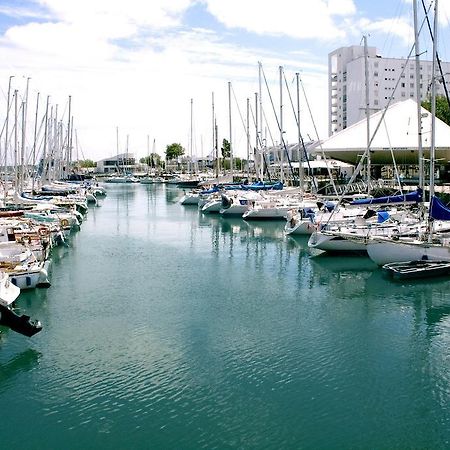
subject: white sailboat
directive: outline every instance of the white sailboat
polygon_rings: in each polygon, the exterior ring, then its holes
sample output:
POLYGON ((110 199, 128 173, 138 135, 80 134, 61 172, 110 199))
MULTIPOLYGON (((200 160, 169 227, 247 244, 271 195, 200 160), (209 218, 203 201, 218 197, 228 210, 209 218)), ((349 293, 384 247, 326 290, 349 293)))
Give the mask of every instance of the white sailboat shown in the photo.
POLYGON ((424 260, 433 260, 450 261, 450 233, 440 233, 436 232, 436 220, 446 220, 450 221, 450 211, 434 194, 435 147, 436 111, 436 75, 437 43, 438 1, 436 0, 434 7, 434 25, 433 54, 431 94, 431 134, 430 157, 430 179, 429 183, 430 199, 430 205, 426 231, 415 238, 384 239, 376 238, 369 241, 367 245, 367 251, 370 258, 379 265, 384 265, 389 263, 424 260))

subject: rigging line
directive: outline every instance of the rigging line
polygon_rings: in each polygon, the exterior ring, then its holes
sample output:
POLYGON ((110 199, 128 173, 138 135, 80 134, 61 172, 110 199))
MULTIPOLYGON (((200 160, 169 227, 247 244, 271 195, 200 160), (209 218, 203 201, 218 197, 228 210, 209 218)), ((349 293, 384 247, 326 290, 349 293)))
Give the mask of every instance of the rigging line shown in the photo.
MULTIPOLYGON (((263 151, 262 154, 264 165, 264 172, 268 173, 269 179, 270 180, 271 180, 270 173, 268 168, 266 159, 263 151)), ((262 138, 259 132, 256 136, 257 141, 260 146, 261 150, 263 147, 262 143, 263 145, 262 138)), ((250 109, 250 111, 253 121, 253 125, 256 125, 256 119, 251 105, 249 105, 250 109)), ((268 128, 270 137, 272 141, 272 145, 273 143, 273 138, 270 131, 270 128, 268 128)), ((266 120, 264 109, 262 109, 262 113, 265 120, 266 120)), ((254 148, 254 152, 256 152, 256 148, 254 148)))
MULTIPOLYGON (((281 128, 275 109, 272 97, 270 92, 265 74, 265 72, 261 64, 262 73, 268 93, 269 97, 272 107, 277 125, 281 135, 281 140, 280 145, 283 145, 287 158, 289 167, 293 176, 294 181, 296 181, 296 176, 294 171, 293 170, 291 162, 287 148, 281 128)), ((285 168, 281 168, 282 171, 285 168)))
MULTIPOLYGON (((450 106, 450 98, 444 76, 440 58, 438 52, 436 52, 436 60, 438 64, 440 74, 442 78, 443 82, 442 82, 444 89, 448 105, 450 106)), ((430 2, 430 5, 428 10, 426 9, 424 0, 421 0, 425 15, 424 21, 426 20, 428 27, 429 32, 432 42, 434 42, 434 38, 430 22, 428 15, 431 9, 431 7, 433 2, 430 2)))
POLYGON ((308 110, 309 111, 312 122, 316 135, 317 140, 319 144, 322 154, 322 156, 324 159, 326 163, 327 171, 330 178, 331 184, 335 193, 336 197, 338 195, 336 186, 330 169, 328 164, 327 163, 327 159, 323 149, 321 140, 320 139, 316 125, 314 120, 308 99, 306 93, 303 82, 301 77, 299 75, 299 79, 302 90, 308 110))
POLYGON ((266 123, 266 128, 268 131, 271 142, 273 147, 275 147, 275 144, 273 136, 271 132, 270 126, 269 128, 267 125, 268 123, 264 108, 263 107, 262 112, 263 116, 266 123))
MULTIPOLYGON (((358 175, 361 170, 365 160, 367 156, 367 151, 371 146, 374 139, 378 131, 390 105, 393 99, 393 95, 396 91, 400 83, 400 82, 415 48, 415 45, 413 44, 406 59, 399 77, 398 78, 392 94, 389 98, 387 103, 384 109, 380 119, 377 124, 368 145, 359 162, 357 166, 339 199, 338 204, 340 204, 345 196, 348 192, 350 186, 354 181, 358 175)), ((425 18, 421 26, 418 30, 421 30, 425 22, 425 18)))
POLYGON ((247 132, 245 122, 242 115, 239 105, 238 101, 237 100, 235 92, 232 83, 231 86, 231 92, 232 90, 234 100, 238 110, 242 125, 243 125, 244 130, 245 134, 247 132))
POLYGON ((400 194, 403 195, 403 192, 401 182, 395 157, 391 143, 389 132, 387 126, 385 119, 383 122, 387 137, 393 163, 394 167, 394 171, 395 177, 399 187, 400 194))
MULTIPOLYGON (((299 118, 297 115, 290 91, 286 77, 284 71, 283 73, 285 83, 288 93, 290 101, 293 111, 297 127, 300 129, 299 118)), ((310 176, 312 174, 312 170, 304 142, 304 140, 301 132, 299 132, 299 135, 302 147, 305 160, 307 162, 310 176)), ((317 190, 317 184, 316 186, 315 178, 313 178, 314 180, 314 186, 317 190)), ((300 146, 300 143, 296 144, 300 146)), ((292 82, 293 82, 295 78, 294 78, 292 82)), ((299 161, 300 165, 301 161, 299 161)))

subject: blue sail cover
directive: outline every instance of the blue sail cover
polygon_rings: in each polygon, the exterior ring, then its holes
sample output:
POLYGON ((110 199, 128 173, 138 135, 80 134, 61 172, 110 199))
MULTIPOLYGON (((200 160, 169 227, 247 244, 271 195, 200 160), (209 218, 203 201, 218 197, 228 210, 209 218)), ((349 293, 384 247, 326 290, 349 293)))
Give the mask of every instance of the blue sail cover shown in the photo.
POLYGON ((440 220, 450 221, 450 210, 438 197, 434 196, 433 196, 431 200, 430 205, 429 217, 433 219, 440 220))
POLYGON ((417 203, 422 202, 422 189, 417 189, 416 191, 401 195, 389 196, 375 198, 371 198, 354 200, 350 205, 358 205, 381 204, 399 203, 412 202, 417 203))
POLYGON ((283 188, 283 183, 279 182, 271 183, 260 182, 262 181, 249 185, 242 185, 242 189, 245 190, 282 190, 283 188))
POLYGON ((390 216, 388 212, 386 211, 378 211, 377 214, 377 223, 382 223, 388 220, 390 216))

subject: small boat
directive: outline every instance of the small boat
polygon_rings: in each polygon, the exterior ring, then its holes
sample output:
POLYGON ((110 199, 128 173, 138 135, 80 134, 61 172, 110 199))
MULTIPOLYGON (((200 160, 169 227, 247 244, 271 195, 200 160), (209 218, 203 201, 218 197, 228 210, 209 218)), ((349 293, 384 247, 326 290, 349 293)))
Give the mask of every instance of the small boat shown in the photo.
POLYGON ((408 279, 423 278, 443 276, 450 274, 450 261, 422 260, 414 260, 416 261, 395 262, 386 264, 382 266, 383 270, 394 279, 408 279))
POLYGON ((30 320, 30 317, 26 315, 18 315, 11 309, 7 306, 0 304, 0 325, 6 326, 19 333, 28 337, 31 337, 42 330, 42 326, 39 320, 30 320))

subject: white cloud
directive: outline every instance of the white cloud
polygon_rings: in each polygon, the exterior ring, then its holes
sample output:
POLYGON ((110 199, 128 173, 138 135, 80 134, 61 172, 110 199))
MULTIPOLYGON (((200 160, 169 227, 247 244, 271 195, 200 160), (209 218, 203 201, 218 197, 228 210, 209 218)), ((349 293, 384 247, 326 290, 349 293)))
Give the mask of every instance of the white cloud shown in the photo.
MULTIPOLYGON (((278 104, 278 66, 283 64, 294 97, 293 73, 300 70, 320 136, 324 138, 327 127, 327 53, 351 30, 356 33, 363 29, 375 33, 395 32, 404 36, 408 27, 381 21, 360 20, 353 0, 280 1, 275 4, 250 0, 245 2, 209 0, 144 1, 130 0, 123 2, 108 0, 38 0, 39 6, 35 21, 9 28, 0 39, 3 63, 0 69, 0 87, 4 91, 9 75, 17 75, 12 84, 23 92, 25 78, 31 76, 31 105, 38 89, 43 100, 50 93, 52 104, 66 105, 68 95, 72 95, 75 124, 85 157, 99 159, 116 153, 115 127, 119 125, 123 150, 126 133, 130 135, 130 151, 142 156, 146 153, 146 135, 156 138, 158 152, 162 153, 166 144, 173 142, 188 143, 190 98, 194 98, 194 115, 196 148, 200 150, 203 140, 203 154, 208 153, 211 146, 211 91, 215 93, 220 138, 228 137, 228 103, 227 82, 231 80, 242 113, 245 117, 246 97, 250 97, 252 108, 257 87, 257 62, 262 60, 276 108, 278 104), (204 5, 234 33, 238 27, 263 36, 272 35, 310 38, 314 40, 333 39, 328 50, 325 45, 321 52, 312 54, 310 48, 299 45, 294 51, 265 48, 263 39, 253 46, 231 43, 226 34, 221 35, 208 28, 187 29, 182 17, 187 8, 198 1, 196 9, 204 5)), ((285 122, 289 141, 296 140, 296 129, 289 100, 285 93, 285 122)), ((245 141, 237 107, 233 105, 233 132, 245 155, 245 141)), ((302 126, 305 134, 315 135, 309 114, 302 99, 302 126)), ((265 91, 266 111, 274 136, 278 133, 273 118, 273 111, 265 91)), ((28 10, 27 17, 33 17, 32 11, 28 10)))
POLYGON ((411 24, 412 20, 413 19, 401 17, 394 19, 384 19, 372 21, 365 19, 359 20, 355 25, 357 30, 359 30, 361 34, 383 34, 387 36, 394 36, 401 39, 402 42, 407 45, 412 45, 414 41, 414 30, 411 24))
POLYGON ((297 38, 311 38, 323 40, 341 38, 345 36, 345 31, 337 26, 334 20, 334 16, 346 16, 353 15, 356 11, 353 0, 298 0, 294 2, 290 0, 279 0, 275 2, 262 2, 258 0, 248 0, 244 2, 240 0, 203 0, 211 14, 228 27, 235 27, 259 34, 286 35, 297 38))
POLYGON ((110 25, 116 24, 121 22, 141 26, 146 25, 159 28, 163 28, 178 25, 180 14, 191 4, 192 0, 169 0, 171 1, 157 0, 146 1, 138 0, 129 0, 125 1, 117 0, 37 0, 40 5, 48 8, 57 19, 69 23, 74 23, 90 25, 102 29, 105 25, 111 31, 110 25))
MULTIPOLYGON (((228 137, 228 113, 227 80, 232 81, 241 109, 245 110, 246 97, 252 97, 257 89, 257 60, 263 60, 272 87, 277 83, 277 66, 283 64, 296 68, 307 53, 300 58, 229 44, 211 30, 195 29, 186 32, 180 28, 157 32, 147 22, 142 10, 124 13, 124 21, 119 13, 120 3, 112 5, 107 19, 94 26, 95 19, 111 2, 89 2, 90 7, 80 2, 42 2, 58 19, 51 22, 27 24, 10 28, 0 41, 8 65, 0 71, 3 81, 15 73, 14 86, 23 90, 21 75, 32 76, 30 98, 40 89, 42 102, 49 93, 53 104, 66 104, 68 95, 72 95, 75 124, 86 157, 96 159, 116 153, 115 126, 120 126, 122 150, 126 133, 130 135, 130 151, 143 155, 146 151, 146 134, 155 137, 161 154, 166 144, 176 141, 186 146, 188 141, 190 98, 194 98, 194 107, 197 150, 203 143, 204 155, 210 150, 211 126, 211 91, 215 93, 220 136, 228 137), (114 39, 127 38, 124 44, 116 45, 114 39)), ((178 6, 160 10, 168 19, 167 24, 186 6, 187 2, 178 2, 178 6)), ((304 62, 303 67, 325 75, 327 66, 304 62)), ((242 136, 243 130, 234 104, 234 134, 242 136)))

